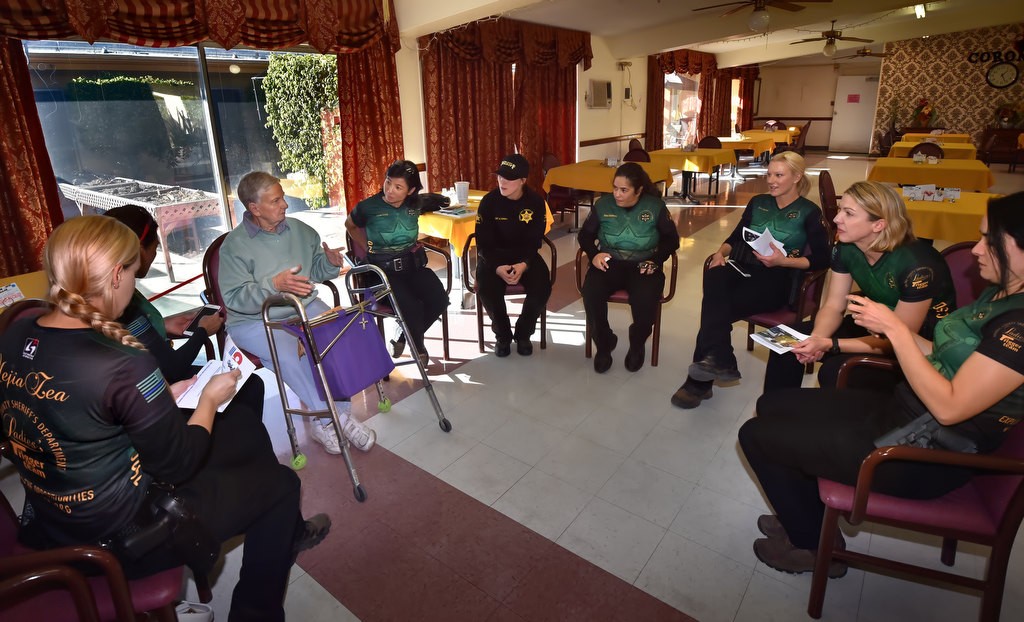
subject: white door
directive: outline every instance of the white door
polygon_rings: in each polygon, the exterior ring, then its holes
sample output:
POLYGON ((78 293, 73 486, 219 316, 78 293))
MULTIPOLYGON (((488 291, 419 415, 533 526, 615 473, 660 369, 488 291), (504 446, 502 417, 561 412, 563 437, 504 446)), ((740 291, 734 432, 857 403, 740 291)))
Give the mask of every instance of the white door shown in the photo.
POLYGON ((829 145, 829 151, 868 153, 870 146, 873 121, 877 98, 878 76, 838 76, 829 145))

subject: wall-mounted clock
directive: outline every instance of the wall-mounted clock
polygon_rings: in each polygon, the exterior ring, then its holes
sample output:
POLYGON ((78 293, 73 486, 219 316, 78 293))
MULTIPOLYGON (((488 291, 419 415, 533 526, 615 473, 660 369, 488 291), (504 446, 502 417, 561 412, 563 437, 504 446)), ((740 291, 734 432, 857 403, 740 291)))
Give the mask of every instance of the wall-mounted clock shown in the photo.
POLYGON ((1015 64, 1008 62, 999 62, 990 66, 987 72, 986 77, 988 84, 995 88, 1006 88, 1012 85, 1018 80, 1019 74, 1018 68, 1015 64))

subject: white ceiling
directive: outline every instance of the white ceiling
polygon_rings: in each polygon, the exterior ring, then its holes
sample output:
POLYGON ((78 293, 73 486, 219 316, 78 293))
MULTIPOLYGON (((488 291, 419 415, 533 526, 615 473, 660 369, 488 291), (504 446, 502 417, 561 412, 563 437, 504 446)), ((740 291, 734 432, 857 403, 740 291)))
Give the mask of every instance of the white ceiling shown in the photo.
MULTIPOLYGON (((621 60, 685 47, 715 54, 721 67, 767 62, 809 55, 808 61, 832 62, 820 53, 825 41, 790 45, 792 41, 816 36, 830 27, 830 20, 836 19, 835 28, 845 35, 875 40, 875 52, 885 42, 1002 24, 1024 22, 1024 3, 1019 0, 940 0, 926 3, 927 17, 917 20, 910 0, 834 0, 829 3, 807 3, 804 10, 792 12, 769 6, 770 24, 767 34, 750 32, 747 24, 753 5, 725 18, 720 15, 732 7, 695 12, 693 8, 729 2, 725 0, 447 0, 432 2, 418 0, 394 0, 402 37, 416 37, 494 15, 542 24, 587 31, 603 39, 614 57, 621 60)), ((838 41, 838 56, 852 54, 862 43, 838 41)))

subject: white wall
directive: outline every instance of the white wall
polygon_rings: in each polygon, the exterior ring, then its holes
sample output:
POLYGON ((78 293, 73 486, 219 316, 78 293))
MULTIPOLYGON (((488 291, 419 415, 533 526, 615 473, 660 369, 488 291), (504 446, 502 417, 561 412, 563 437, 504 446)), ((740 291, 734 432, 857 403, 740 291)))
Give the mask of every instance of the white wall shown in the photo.
MULTIPOLYGON (((647 57, 637 57, 617 59, 612 56, 605 41, 601 37, 591 36, 591 45, 594 56, 591 68, 583 72, 581 64, 578 73, 578 141, 583 141, 635 133, 645 132, 645 114, 647 82, 646 71, 647 57), (586 94, 591 79, 611 81, 613 95, 611 109, 587 108, 586 94), (632 102, 624 101, 624 88, 631 83, 632 102), (632 62, 631 66, 621 71, 616 67, 619 61, 632 62)), ((602 159, 609 157, 621 158, 625 154, 628 141, 580 148, 577 160, 602 159)))
POLYGON ((418 163, 426 162, 424 116, 420 61, 416 38, 402 39, 402 46, 396 57, 402 120, 403 137, 405 158, 418 163))
MULTIPOLYGON (((834 64, 822 65, 792 66, 765 66, 760 69, 761 85, 760 100, 756 116, 773 118, 789 122, 799 122, 801 116, 816 117, 831 117, 838 72, 834 64)), ((806 142, 808 146, 828 145, 832 121, 817 121, 812 122, 806 142)))

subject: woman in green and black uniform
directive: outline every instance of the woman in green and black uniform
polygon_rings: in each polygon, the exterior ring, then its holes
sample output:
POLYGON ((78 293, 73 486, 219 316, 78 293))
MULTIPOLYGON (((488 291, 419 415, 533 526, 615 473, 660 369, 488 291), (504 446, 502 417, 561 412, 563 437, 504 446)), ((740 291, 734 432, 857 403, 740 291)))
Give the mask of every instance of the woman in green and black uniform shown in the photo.
MULTIPOLYGON (((758 518, 758 527, 767 537, 753 543, 756 556, 771 567, 793 573, 812 571, 824 510, 818 491, 818 476, 854 486, 862 460, 875 449, 875 440, 929 412, 944 434, 954 433, 960 442, 973 443, 980 454, 997 450, 1007 432, 1024 415, 1024 192, 991 201, 981 227, 982 238, 973 249, 981 276, 992 283, 973 304, 954 311, 936 324, 934 344, 917 335, 887 305, 859 296, 847 296, 855 324, 889 340, 906 379, 887 400, 870 390, 824 388, 783 390, 764 395, 757 402, 756 416, 744 423, 739 432, 740 445, 775 513, 758 518)), ((910 498, 935 498, 960 487, 974 475, 971 469, 935 464, 892 462, 876 472, 872 488, 884 494, 910 498)), ((842 576, 847 568, 834 562, 829 575, 842 576)))
POLYGON ((445 290, 438 278, 428 266, 425 251, 417 241, 419 230, 418 220, 422 211, 418 194, 422 187, 417 166, 408 160, 399 160, 387 169, 382 191, 358 203, 346 222, 346 228, 356 244, 366 247, 368 261, 384 270, 405 323, 408 335, 402 334, 394 344, 394 356, 400 356, 405 346, 405 340, 411 336, 419 354, 420 362, 425 365, 428 361, 424 340, 425 333, 450 304, 445 290))
POLYGON ((747 316, 777 309, 790 302, 804 270, 825 268, 829 257, 829 239, 819 207, 802 196, 810 189, 810 183, 806 176, 804 159, 796 152, 786 151, 775 155, 769 162, 767 180, 770 192, 752 197, 733 232, 714 254, 703 277, 703 294, 700 321, 693 357, 685 382, 670 399, 679 408, 695 408, 705 399, 711 398, 713 381, 731 382, 740 378, 730 336, 733 322, 747 316), (745 242, 744 227, 761 234, 766 228, 784 246, 785 252, 773 247, 772 255, 759 255, 745 242))
MULTIPOLYGON (((770 353, 763 392, 786 388, 800 388, 805 363, 824 360, 818 378, 821 387, 835 386, 839 366, 853 354, 888 354, 890 350, 886 341, 855 325, 851 316, 845 315, 847 297, 855 284, 863 296, 886 305, 913 331, 931 340, 936 322, 956 308, 956 298, 951 275, 944 259, 930 244, 914 238, 902 198, 890 187, 877 182, 865 181, 853 184, 842 196, 835 222, 837 226, 837 244, 833 247, 831 271, 824 301, 813 320, 792 327, 810 336, 785 354, 770 353)), ((866 383, 879 390, 889 390, 898 377, 884 373, 882 377, 872 373, 870 379, 859 379, 857 384, 866 383)))
POLYGON ((602 194, 578 233, 578 243, 590 260, 591 266, 586 275, 582 293, 587 318, 596 347, 593 367, 599 374, 607 371, 612 363, 611 353, 618 342, 608 323, 608 297, 617 290, 627 289, 633 322, 629 329, 629 349, 625 358, 625 367, 630 371, 637 371, 642 367, 645 357, 645 343, 652 330, 658 303, 663 291, 665 276, 660 267, 679 246, 678 234, 659 191, 639 164, 629 161, 615 171, 612 194, 602 194))

